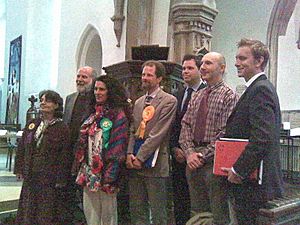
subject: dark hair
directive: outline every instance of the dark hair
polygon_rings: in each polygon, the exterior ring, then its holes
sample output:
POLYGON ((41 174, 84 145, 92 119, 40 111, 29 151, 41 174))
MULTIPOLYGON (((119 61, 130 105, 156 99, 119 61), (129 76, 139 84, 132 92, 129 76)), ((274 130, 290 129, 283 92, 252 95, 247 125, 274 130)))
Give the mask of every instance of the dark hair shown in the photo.
POLYGON ((202 56, 198 56, 191 54, 188 54, 184 55, 184 56, 182 60, 182 65, 184 62, 185 61, 194 60, 196 65, 198 69, 199 70, 201 66, 201 62, 202 56))
POLYGON ((166 70, 163 64, 157 61, 153 60, 149 60, 145 62, 142 64, 142 68, 143 70, 145 66, 149 66, 151 67, 155 66, 156 70, 155 68, 155 73, 158 79, 158 77, 163 77, 164 79, 166 72, 166 70))
POLYGON ((58 105, 58 107, 54 112, 54 117, 57 118, 62 118, 63 114, 63 100, 61 96, 56 92, 51 90, 44 90, 39 93, 39 98, 41 101, 42 96, 45 96, 46 101, 49 101, 54 103, 58 105))
POLYGON ((269 58, 269 51, 266 45, 261 42, 262 41, 243 38, 237 44, 237 46, 238 48, 243 47, 249 47, 251 50, 251 52, 255 59, 258 60, 262 57, 264 58, 264 60, 261 65, 261 69, 264 70, 268 62, 269 58))
POLYGON ((107 93, 107 99, 105 104, 107 105, 114 110, 121 109, 125 112, 126 116, 129 121, 131 120, 131 111, 130 104, 128 101, 128 97, 126 96, 126 92, 124 86, 115 78, 109 75, 101 75, 103 76, 98 76, 93 82, 92 88, 91 91, 91 111, 93 112, 95 111, 96 99, 94 93, 95 82, 99 81, 103 82, 106 86, 108 92, 107 93))

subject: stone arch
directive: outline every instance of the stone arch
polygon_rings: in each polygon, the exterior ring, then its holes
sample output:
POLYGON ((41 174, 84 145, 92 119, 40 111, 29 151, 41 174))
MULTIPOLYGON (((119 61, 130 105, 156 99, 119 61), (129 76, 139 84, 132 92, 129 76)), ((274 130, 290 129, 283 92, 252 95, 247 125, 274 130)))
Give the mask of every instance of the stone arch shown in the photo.
POLYGON ((277 74, 278 52, 278 40, 279 36, 282 36, 286 34, 287 27, 290 19, 295 8, 297 1, 298 0, 277 0, 274 5, 272 11, 269 22, 268 26, 267 35, 267 44, 270 51, 270 61, 268 67, 268 75, 271 82, 272 82, 275 87, 277 87, 277 74))
POLYGON ((76 56, 76 61, 77 69, 82 66, 88 65, 96 69, 97 73, 100 74, 102 73, 102 44, 101 39, 99 33, 96 28, 92 25, 90 24, 89 23, 81 35, 77 49, 76 56))

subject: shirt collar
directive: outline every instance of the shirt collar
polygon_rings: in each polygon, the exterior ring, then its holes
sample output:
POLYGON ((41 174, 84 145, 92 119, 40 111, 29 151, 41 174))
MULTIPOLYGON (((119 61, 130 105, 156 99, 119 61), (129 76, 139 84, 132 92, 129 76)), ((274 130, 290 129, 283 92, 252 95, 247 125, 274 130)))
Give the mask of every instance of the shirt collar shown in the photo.
POLYGON ((259 77, 265 73, 263 72, 261 72, 257 74, 250 78, 245 84, 245 85, 247 88, 259 77))
POLYGON ((156 90, 149 95, 147 91, 146 96, 151 96, 152 98, 156 98, 155 97, 160 90, 160 88, 157 88, 156 90))
POLYGON ((195 92, 198 91, 198 90, 202 83, 205 84, 205 82, 201 79, 200 78, 200 82, 194 85, 190 86, 187 85, 186 91, 188 88, 192 88, 195 92))
POLYGON ((212 85, 208 85, 207 88, 211 88, 209 89, 214 90, 216 89, 222 85, 224 84, 224 80, 223 79, 217 83, 212 85))

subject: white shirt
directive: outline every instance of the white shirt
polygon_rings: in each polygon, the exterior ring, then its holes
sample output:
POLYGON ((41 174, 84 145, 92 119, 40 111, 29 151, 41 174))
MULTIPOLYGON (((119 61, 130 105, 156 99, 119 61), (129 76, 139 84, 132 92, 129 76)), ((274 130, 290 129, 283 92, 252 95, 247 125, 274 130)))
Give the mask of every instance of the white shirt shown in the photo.
POLYGON ((201 79, 200 78, 200 82, 192 86, 188 86, 186 87, 182 101, 181 108, 182 109, 184 103, 186 98, 187 98, 188 92, 188 88, 192 88, 193 90, 192 97, 194 93, 198 91, 199 87, 203 84, 205 84, 205 82, 201 79))
POLYGON ((252 77, 247 81, 245 85, 246 85, 247 89, 258 77, 261 77, 259 76, 266 74, 263 72, 261 72, 257 74, 252 77))
POLYGON ((149 95, 148 92, 147 92, 145 96, 151 96, 152 98, 156 98, 155 97, 160 90, 160 87, 159 87, 149 95))

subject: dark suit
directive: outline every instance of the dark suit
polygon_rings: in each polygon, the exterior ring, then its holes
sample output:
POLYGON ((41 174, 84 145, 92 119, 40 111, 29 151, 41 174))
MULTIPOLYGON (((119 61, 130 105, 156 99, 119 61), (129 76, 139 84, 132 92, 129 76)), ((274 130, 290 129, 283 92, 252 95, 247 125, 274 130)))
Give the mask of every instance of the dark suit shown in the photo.
POLYGON ((276 91, 272 84, 268 81, 266 75, 261 75, 248 87, 240 99, 227 122, 225 137, 249 139, 249 143, 246 148, 233 167, 236 173, 245 178, 242 185, 232 185, 232 191, 236 204, 236 210, 239 224, 254 224, 258 209, 267 201, 276 197, 281 197, 283 192, 283 184, 280 163, 280 145, 279 147, 281 118, 279 102, 276 91), (258 185, 257 182, 246 179, 252 171, 259 167, 261 160, 263 160, 263 168, 262 185, 258 185))
POLYGON ((80 127, 84 120, 89 116, 91 112, 89 96, 88 94, 84 95, 79 95, 79 93, 78 92, 74 92, 66 97, 65 105, 64 110, 63 121, 68 125, 71 132, 71 142, 72 148, 74 148, 78 138, 79 134, 80 127), (79 99, 83 99, 81 98, 87 99, 84 101, 84 105, 80 105, 82 104, 82 102, 78 103, 79 99), (77 117, 74 117, 74 111, 77 107, 77 117), (78 108, 83 108, 79 110, 78 108))
POLYGON ((77 92, 75 92, 71 94, 66 97, 65 105, 64 110, 63 121, 68 124, 72 123, 71 122, 71 119, 73 110, 77 97, 79 93, 77 92))
MULTIPOLYGON (((80 128, 81 123, 85 121, 83 120, 88 117, 90 113, 89 114, 90 110, 89 103, 88 101, 85 105, 80 106, 77 100, 79 97, 79 92, 74 92, 66 97, 65 105, 64 110, 63 121, 68 125, 70 130, 71 144, 71 149, 74 153, 75 144, 76 145, 79 134, 80 128), (83 110, 80 110, 80 112, 77 118, 74 118, 73 114, 76 107, 83 107, 83 110)), ((72 180, 69 184, 67 188, 68 188, 68 195, 69 202, 66 202, 66 206, 68 203, 69 211, 69 215, 70 219, 74 219, 75 217, 75 212, 81 212, 77 206, 78 202, 82 203, 82 191, 81 187, 77 186, 75 183, 76 176, 73 175, 72 180), (80 194, 80 199, 76 199, 76 194, 77 190, 80 194)), ((75 157, 73 154, 73 159, 75 159, 75 157)), ((83 217, 83 211, 81 216, 83 217)), ((70 224, 72 223, 71 221, 70 224)))
MULTIPOLYGON (((174 209, 175 219, 177 225, 184 225, 189 220, 190 216, 190 199, 188 185, 186 178, 186 162, 182 163, 178 163, 172 150, 172 173, 173 191, 174 209)), ((176 148, 180 148, 178 141, 179 139, 181 128, 181 121, 186 111, 182 111, 182 103, 184 96, 185 90, 180 91, 176 97, 178 102, 175 120, 171 131, 170 144, 171 149, 176 148)), ((207 86, 203 83, 201 83, 198 89, 199 90, 207 86)))

